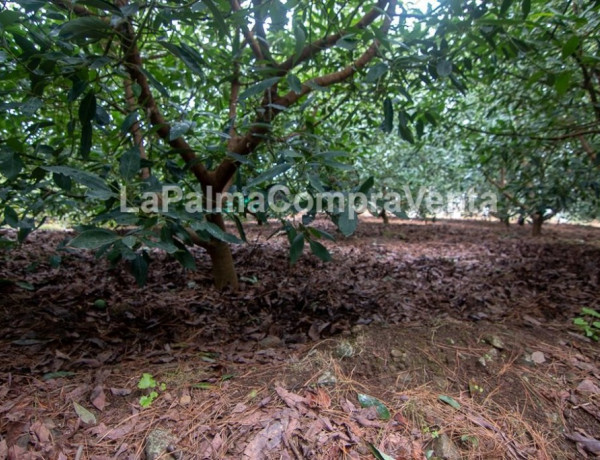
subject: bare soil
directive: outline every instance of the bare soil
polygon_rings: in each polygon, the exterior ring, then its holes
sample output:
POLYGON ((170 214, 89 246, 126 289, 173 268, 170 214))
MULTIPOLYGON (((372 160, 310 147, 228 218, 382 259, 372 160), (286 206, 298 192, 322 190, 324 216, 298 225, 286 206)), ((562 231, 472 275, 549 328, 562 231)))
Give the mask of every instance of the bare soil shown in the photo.
MULTIPOLYGON (((600 228, 548 224, 541 239, 529 237, 530 228, 481 221, 393 222, 386 226, 376 220, 364 220, 355 236, 326 243, 335 260, 326 264, 307 254, 292 268, 287 261, 287 243, 283 235, 267 239, 276 226, 248 227, 249 244, 233 248, 242 284, 240 293, 219 293, 211 287, 208 256, 200 249, 195 252, 198 270, 190 273, 160 253, 154 253, 148 284, 139 289, 123 264, 115 267, 85 251, 55 251, 59 242, 74 235, 63 232, 38 232, 23 246, 0 257, 0 459, 127 459, 150 458, 193 459, 428 459, 575 459, 600 457, 600 395, 599 344, 585 337, 573 323, 583 307, 600 310, 600 228), (153 390, 137 388, 144 372, 158 384, 153 390), (145 409, 139 401, 155 390, 156 398, 145 409), (63 260, 54 268, 50 257, 58 255, 63 260)), ((318 222, 320 227, 334 233, 330 223, 318 222)))

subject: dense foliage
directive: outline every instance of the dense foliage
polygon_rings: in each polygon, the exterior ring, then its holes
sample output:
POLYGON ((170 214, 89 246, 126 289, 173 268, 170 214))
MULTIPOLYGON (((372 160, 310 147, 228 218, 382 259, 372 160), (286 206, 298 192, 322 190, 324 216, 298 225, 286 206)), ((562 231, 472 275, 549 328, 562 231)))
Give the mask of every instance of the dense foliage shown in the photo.
MULTIPOLYGON (((48 217, 82 225, 71 246, 95 249, 113 262, 128 261, 139 283, 144 283, 150 259, 149 248, 164 249, 191 270, 195 263, 187 248, 193 243, 204 247, 212 258, 217 286, 238 285, 228 244, 244 241, 243 220, 277 217, 290 242, 292 264, 306 247, 325 261, 331 257, 319 239, 333 236, 310 226, 315 209, 296 219, 295 210, 306 207, 320 193, 337 191, 338 199, 326 199, 326 210, 344 236, 352 233, 357 222, 348 203, 338 200, 352 192, 380 192, 408 186, 415 195, 423 188, 462 197, 491 188, 499 194, 497 215, 505 219, 515 214, 529 215, 540 229, 542 221, 563 210, 593 216, 597 210, 600 65, 598 58, 599 1, 447 1, 421 8, 393 0, 304 2, 293 0, 106 1, 23 0, 3 3, 1 18, 0 214, 3 224, 17 229, 20 243, 48 217), (291 192, 271 194, 279 205, 276 209, 258 209, 253 205, 283 185, 291 192), (172 201, 180 190, 183 197, 193 191, 197 207, 189 208, 189 200, 172 201), (223 218, 234 220, 239 234, 227 233, 223 218), (213 192, 239 193, 226 201, 214 199, 213 192)), ((381 199, 373 198, 369 208, 379 214, 383 209, 381 199)), ((410 208, 393 213, 405 218, 410 208)))

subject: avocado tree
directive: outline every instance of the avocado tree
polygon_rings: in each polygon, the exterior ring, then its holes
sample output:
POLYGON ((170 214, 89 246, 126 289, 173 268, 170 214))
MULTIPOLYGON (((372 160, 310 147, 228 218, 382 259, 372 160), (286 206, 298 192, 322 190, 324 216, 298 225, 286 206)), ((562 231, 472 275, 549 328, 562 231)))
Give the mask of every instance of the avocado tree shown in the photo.
POLYGON ((540 234, 542 224, 558 212, 575 208, 591 208, 580 204, 586 202, 593 207, 598 195, 598 143, 600 132, 598 121, 598 64, 597 60, 598 2, 542 1, 519 2, 507 0, 493 5, 483 5, 466 36, 471 38, 460 51, 462 59, 471 61, 470 69, 464 66, 464 80, 468 89, 465 96, 450 95, 441 118, 447 137, 454 139, 454 145, 461 147, 475 174, 482 176, 498 193, 498 216, 507 223, 510 216, 517 214, 531 217, 534 235, 540 234))
MULTIPOLYGON (((125 235, 89 226, 71 244, 99 250, 113 260, 128 259, 142 282, 149 260, 142 247, 153 246, 167 250, 187 266, 194 265, 184 243, 200 244, 210 255, 216 287, 239 286, 229 244, 240 240, 225 232, 224 215, 215 197, 237 183, 238 190, 249 182, 255 186, 286 174, 294 178, 296 163, 311 164, 314 170, 339 167, 343 148, 351 141, 342 135, 325 138, 317 125, 350 99, 388 70, 382 58, 408 52, 388 38, 401 23, 396 0, 328 2, 208 0, 185 2, 156 0, 145 3, 122 0, 39 1, 23 0, 9 3, 0 14, 2 49, 0 64, 4 115, 0 128, 0 166, 4 222, 19 229, 23 238, 40 223, 32 218, 54 207, 58 213, 71 205, 92 215, 95 223, 108 222, 135 228, 125 235), (202 209, 191 212, 175 205, 173 197, 159 194, 164 185, 174 184, 201 192, 202 209), (139 213, 142 194, 151 202, 154 213, 139 213), (241 164, 256 172, 254 178, 239 173, 241 164), (192 174, 197 184, 190 183, 188 173, 192 174)), ((326 258, 324 248, 312 240, 311 249, 326 258)), ((297 247, 302 245, 307 235, 293 236, 297 247)))

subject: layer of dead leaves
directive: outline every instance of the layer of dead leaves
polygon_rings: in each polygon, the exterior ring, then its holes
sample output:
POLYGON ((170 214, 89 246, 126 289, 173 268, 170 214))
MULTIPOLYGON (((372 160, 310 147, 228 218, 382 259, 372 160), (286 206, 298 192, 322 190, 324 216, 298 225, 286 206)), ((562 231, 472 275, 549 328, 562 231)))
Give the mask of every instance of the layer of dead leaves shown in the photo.
MULTIPOLYGON (((311 342, 329 337, 348 336, 356 325, 395 325, 443 322, 447 318, 567 330, 582 307, 600 309, 600 233, 597 229, 561 226, 548 229, 545 238, 532 240, 519 228, 508 229, 487 223, 446 223, 383 226, 372 222, 362 224, 357 235, 328 245, 335 262, 326 264, 308 255, 292 268, 287 262, 287 245, 283 237, 264 238, 274 230, 257 228, 249 232, 251 243, 234 249, 243 289, 238 293, 218 293, 210 287, 208 258, 199 249, 196 254, 199 270, 191 274, 159 253, 154 254, 148 286, 138 288, 124 266, 113 268, 86 252, 61 252, 62 264, 53 269, 49 261, 64 234, 40 232, 14 253, 2 255, 0 313, 0 381, 0 458, 141 458, 145 433, 165 421, 179 427, 177 445, 184 458, 269 458, 319 458, 372 458, 364 440, 400 458, 424 458, 422 427, 406 424, 401 415, 389 421, 378 420, 371 409, 360 408, 350 395, 329 393, 320 387, 286 388, 273 377, 312 347, 311 342), (152 408, 140 411, 136 383, 143 372, 160 372, 170 384, 152 408), (102 415, 101 422, 87 426, 75 412, 73 402, 102 415), (247 375, 260 380, 254 385, 266 394, 250 395, 234 383, 247 375), (261 382, 255 366, 266 366, 269 370, 261 382), (107 309, 93 306, 97 298, 106 301, 107 309), (201 398, 194 396, 198 388, 205 392, 201 398)), ((573 428, 567 435, 587 454, 594 454, 599 433, 577 433, 573 428)))

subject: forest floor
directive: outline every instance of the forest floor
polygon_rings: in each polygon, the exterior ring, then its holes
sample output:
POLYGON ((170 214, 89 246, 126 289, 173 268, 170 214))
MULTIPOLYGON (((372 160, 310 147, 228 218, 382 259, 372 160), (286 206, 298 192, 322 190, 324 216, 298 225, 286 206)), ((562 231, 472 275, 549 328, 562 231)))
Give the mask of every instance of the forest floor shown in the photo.
MULTIPOLYGON (((600 228, 547 224, 543 238, 531 239, 528 228, 481 221, 443 221, 431 223, 363 221, 353 237, 324 242, 334 257, 328 264, 305 254, 293 268, 288 265, 288 247, 284 236, 267 237, 276 228, 249 226, 249 244, 233 248, 243 287, 238 293, 217 293, 210 285, 209 259, 201 249, 195 253, 199 271, 186 273, 176 262, 154 253, 147 287, 138 288, 124 266, 112 267, 85 251, 62 252, 59 266, 54 247, 71 233, 40 231, 14 252, 0 254, 0 459, 343 459, 564 459, 597 458, 600 454, 600 375, 599 344, 586 338, 573 322, 584 307, 600 311, 600 228)), ((333 232, 331 225, 320 221, 319 226, 333 232)))

